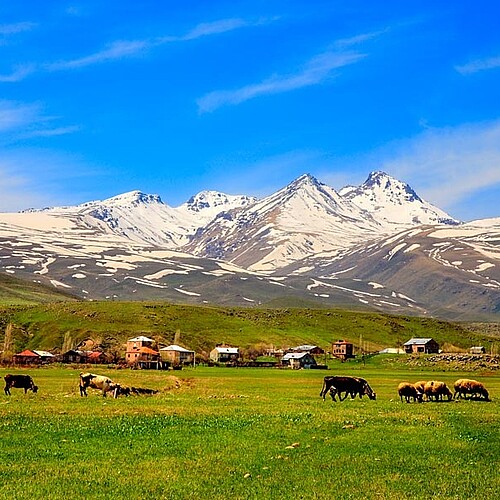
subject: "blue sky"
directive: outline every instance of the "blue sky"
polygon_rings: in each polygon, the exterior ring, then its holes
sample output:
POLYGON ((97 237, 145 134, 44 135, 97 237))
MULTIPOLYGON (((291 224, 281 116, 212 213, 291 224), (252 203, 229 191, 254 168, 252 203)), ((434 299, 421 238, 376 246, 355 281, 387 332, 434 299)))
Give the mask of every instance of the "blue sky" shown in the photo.
POLYGON ((173 1, 141 0, 30 1, 0 2, 0 211, 13 211, 33 207, 76 204, 137 189, 159 195, 171 206, 179 205, 201 190, 212 189, 234 194, 268 195, 307 171, 337 189, 347 184, 361 184, 371 170, 383 170, 409 184, 423 197, 461 220, 500 216, 500 5, 495 1, 329 0, 173 1))

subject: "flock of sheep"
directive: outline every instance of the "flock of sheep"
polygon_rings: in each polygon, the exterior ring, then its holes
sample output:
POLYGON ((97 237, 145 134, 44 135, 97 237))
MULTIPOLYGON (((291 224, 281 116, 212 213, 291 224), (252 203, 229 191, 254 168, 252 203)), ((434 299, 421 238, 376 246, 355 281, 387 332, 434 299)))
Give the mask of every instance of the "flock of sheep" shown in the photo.
POLYGON ((429 401, 439 401, 446 397, 450 401, 455 398, 476 398, 490 401, 489 394, 483 384, 477 381, 468 379, 458 379, 454 384, 454 394, 443 381, 419 381, 414 384, 406 382, 400 383, 398 387, 398 394, 402 402, 404 397, 407 403, 412 400, 415 402, 422 402, 425 398, 429 401))

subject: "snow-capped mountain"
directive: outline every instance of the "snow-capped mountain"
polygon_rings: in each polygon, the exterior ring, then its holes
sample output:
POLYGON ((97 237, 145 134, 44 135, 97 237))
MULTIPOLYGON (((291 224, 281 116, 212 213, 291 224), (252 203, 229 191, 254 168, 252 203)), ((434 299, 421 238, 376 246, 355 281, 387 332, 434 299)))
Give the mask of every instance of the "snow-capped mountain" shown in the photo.
POLYGON ((73 207, 58 207, 43 210, 53 215, 80 217, 86 217, 86 224, 100 226, 103 222, 112 233, 127 237, 132 241, 162 246, 172 249, 182 246, 196 230, 209 222, 222 211, 244 206, 252 202, 253 198, 245 196, 233 196, 213 191, 204 191, 193 197, 187 202, 179 207, 174 208, 164 203, 158 195, 145 194, 139 191, 132 191, 101 201, 92 201, 73 207))
POLYGON ((370 213, 374 219, 389 230, 411 226, 429 224, 457 224, 460 223, 440 209, 421 199, 409 185, 396 179, 381 171, 375 171, 370 173, 367 179, 362 185, 357 187, 351 186, 344 187, 339 191, 340 195, 370 213))
POLYGON ((362 186, 342 189, 340 193, 309 175, 304 175, 262 200, 204 190, 179 207, 170 207, 157 196, 134 191, 101 201, 94 201, 71 207, 62 207, 0 215, 0 272, 54 286, 85 299, 116 298, 130 300, 160 299, 181 302, 245 305, 287 300, 332 306, 358 306, 395 313, 432 314, 449 318, 495 318, 500 312, 500 231, 498 218, 462 224, 420 198, 409 186, 381 172, 373 172, 362 186))
POLYGON ((185 248, 196 255, 227 260, 249 269, 263 271, 271 271, 309 255, 344 248, 379 233, 382 228, 368 213, 348 200, 341 197, 333 188, 321 183, 311 175, 307 174, 300 177, 281 190, 244 208, 220 215, 204 228, 200 229, 185 248))

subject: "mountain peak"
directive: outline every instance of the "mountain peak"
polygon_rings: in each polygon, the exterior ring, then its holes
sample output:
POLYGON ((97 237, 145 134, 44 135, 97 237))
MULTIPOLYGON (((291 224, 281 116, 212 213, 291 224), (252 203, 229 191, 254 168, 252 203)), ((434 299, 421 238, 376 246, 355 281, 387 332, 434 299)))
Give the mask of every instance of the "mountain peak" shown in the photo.
POLYGON ((408 184, 397 179, 382 171, 372 171, 365 182, 360 186, 343 188, 340 192, 343 197, 350 200, 360 207, 374 215, 376 219, 384 224, 395 225, 440 224, 454 224, 458 222, 441 210, 422 199, 418 195, 408 184))
POLYGON ((159 195, 155 194, 146 194, 141 191, 137 190, 132 191, 128 192, 106 199, 102 203, 106 205, 121 205, 125 206, 129 205, 134 206, 146 204, 164 204, 159 195))

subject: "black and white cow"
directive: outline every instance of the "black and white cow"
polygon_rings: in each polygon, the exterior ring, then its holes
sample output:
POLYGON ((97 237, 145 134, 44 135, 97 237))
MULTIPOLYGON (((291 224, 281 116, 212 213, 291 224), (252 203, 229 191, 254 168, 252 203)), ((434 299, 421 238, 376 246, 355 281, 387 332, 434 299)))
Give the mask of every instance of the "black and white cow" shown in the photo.
POLYGON ((120 391, 120 385, 112 381, 109 377, 100 375, 96 375, 91 373, 80 373, 80 383, 79 387, 81 396, 87 396, 87 391, 85 390, 89 387, 95 389, 102 390, 103 397, 106 397, 106 392, 113 392, 113 397, 116 399, 120 391))

